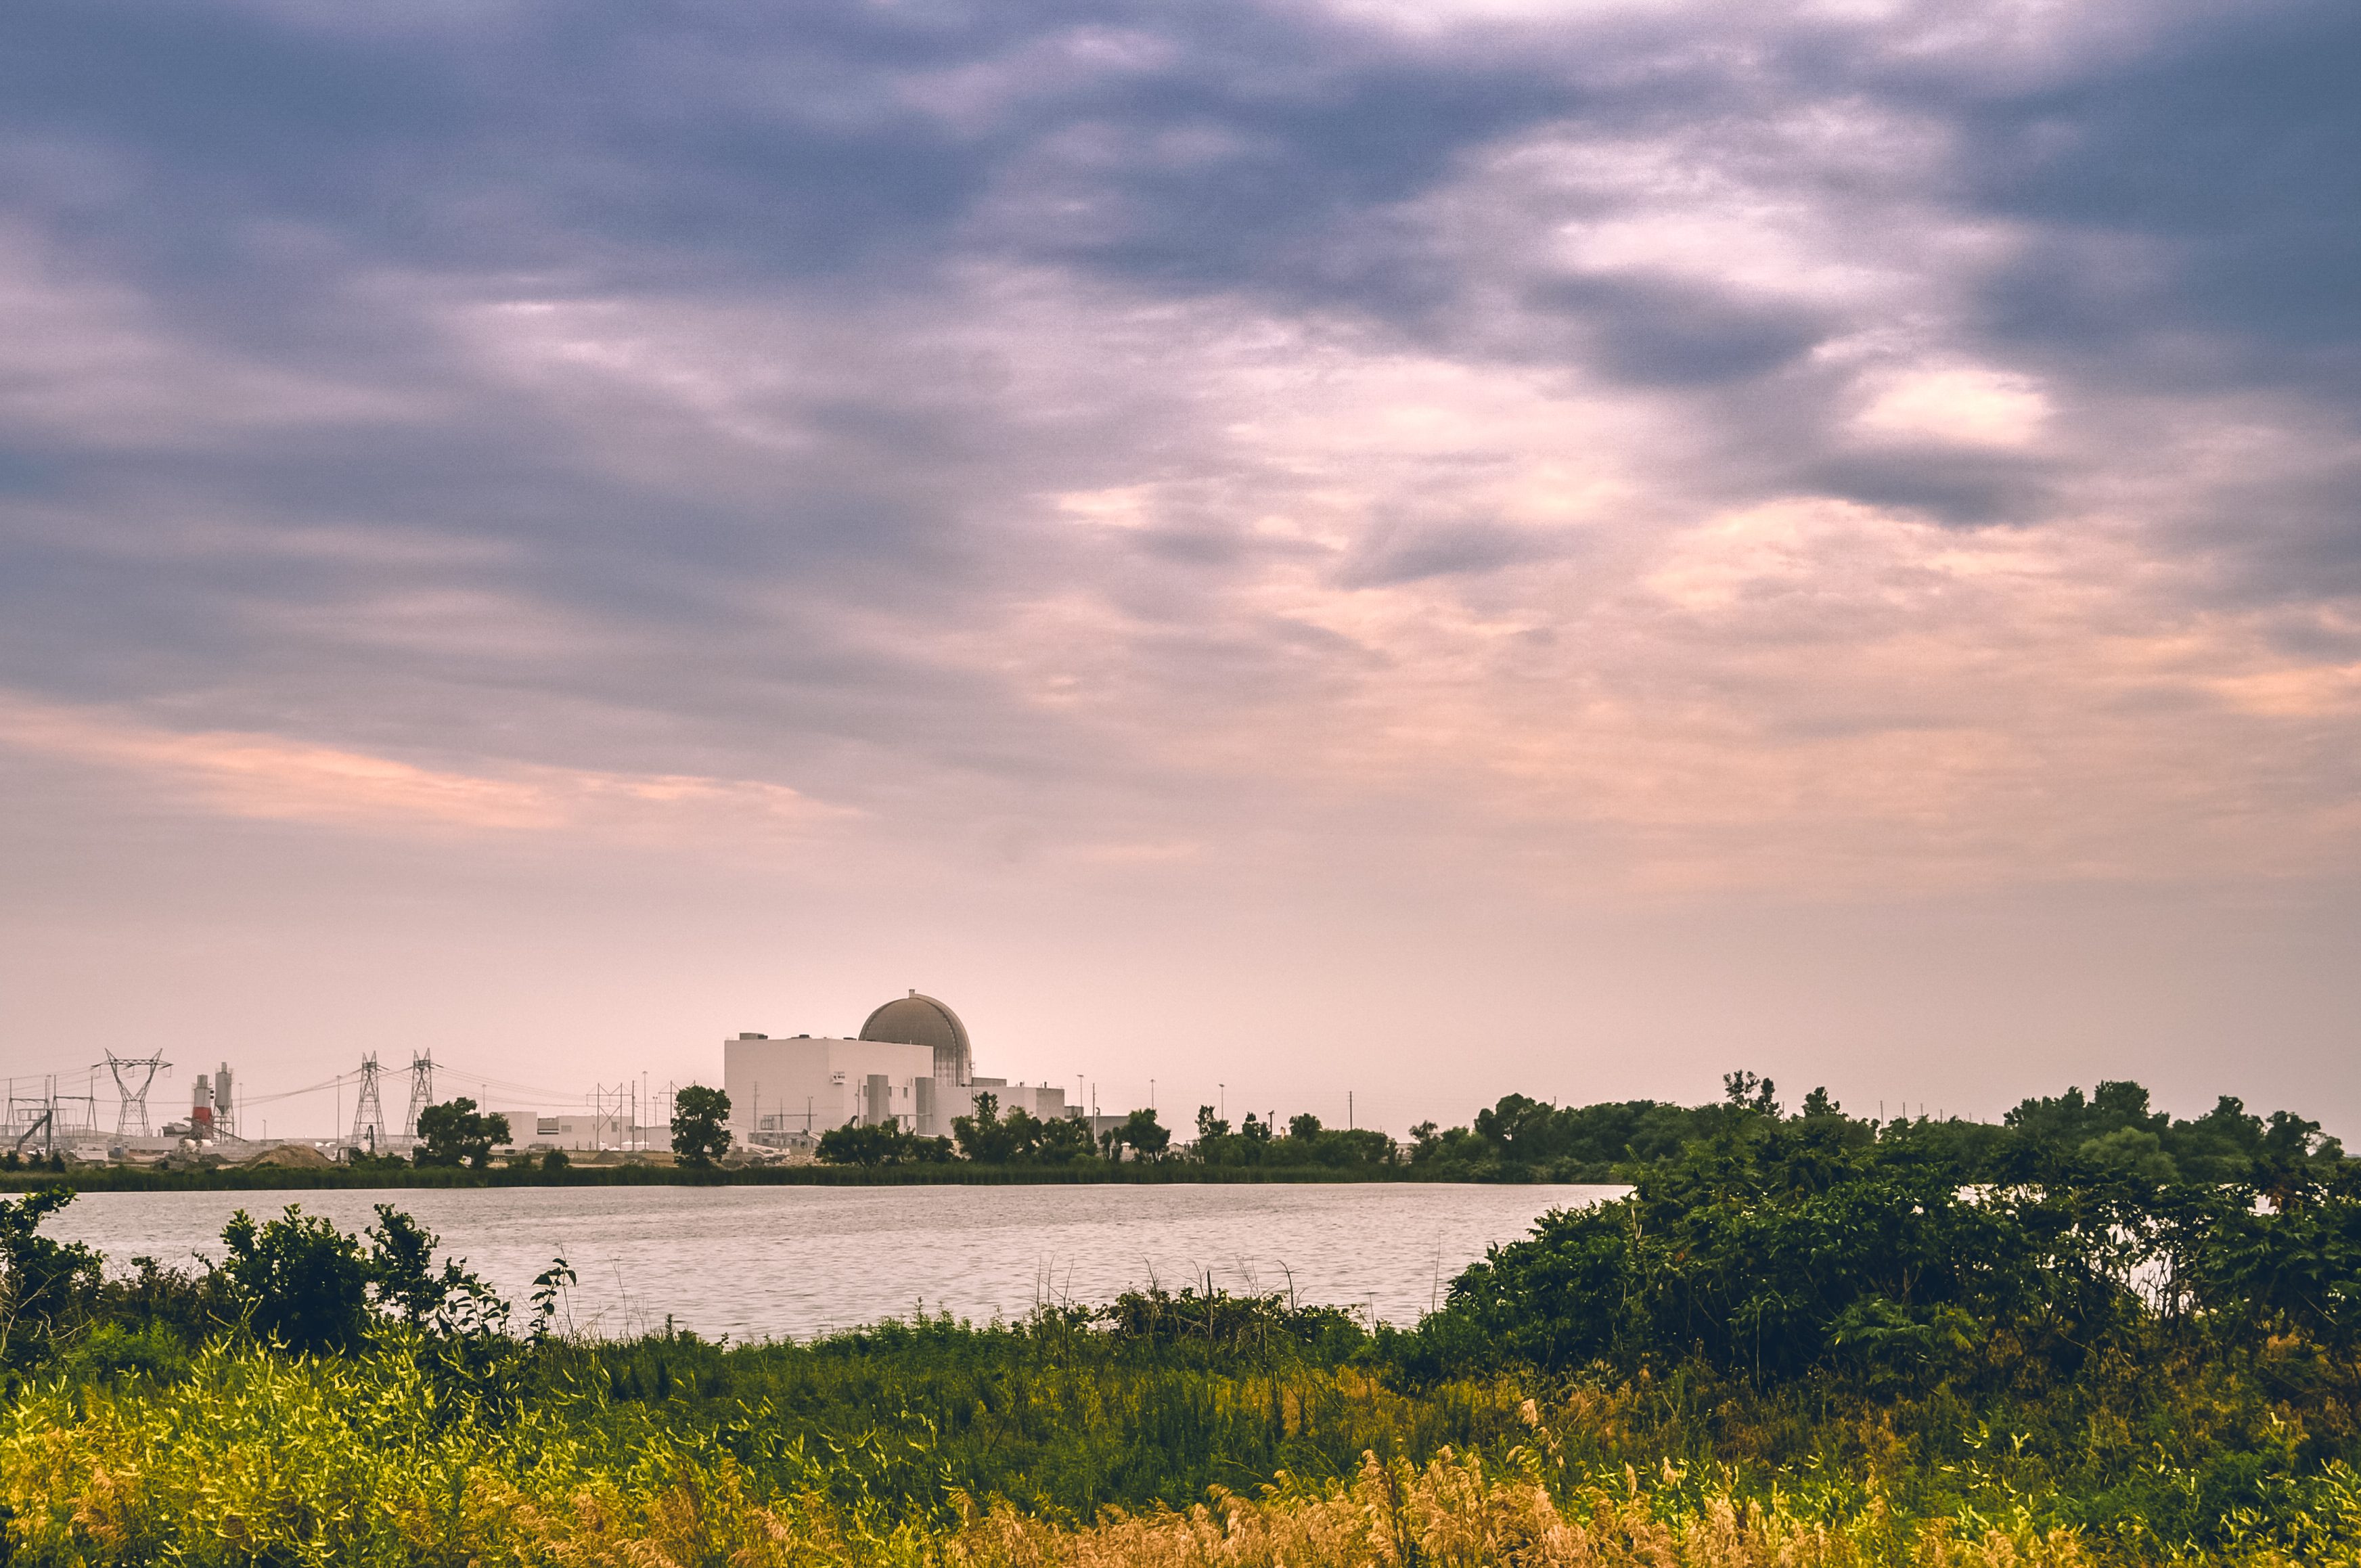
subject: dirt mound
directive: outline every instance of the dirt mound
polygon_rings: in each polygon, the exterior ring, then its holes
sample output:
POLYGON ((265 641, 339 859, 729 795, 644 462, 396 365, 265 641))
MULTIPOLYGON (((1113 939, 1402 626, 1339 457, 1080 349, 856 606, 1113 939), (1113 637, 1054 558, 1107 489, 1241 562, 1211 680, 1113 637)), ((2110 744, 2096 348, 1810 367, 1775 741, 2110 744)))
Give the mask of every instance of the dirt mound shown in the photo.
POLYGON ((242 1162, 242 1168, 327 1168, 334 1163, 319 1150, 307 1145, 285 1144, 268 1148, 242 1162))

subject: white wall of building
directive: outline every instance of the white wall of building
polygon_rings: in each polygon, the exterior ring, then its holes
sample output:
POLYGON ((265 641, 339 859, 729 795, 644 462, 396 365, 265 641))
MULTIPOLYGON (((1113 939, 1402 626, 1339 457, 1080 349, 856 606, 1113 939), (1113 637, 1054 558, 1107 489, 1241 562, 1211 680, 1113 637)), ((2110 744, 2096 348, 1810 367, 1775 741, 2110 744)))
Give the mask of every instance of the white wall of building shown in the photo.
POLYGON ((1065 1089, 1058 1085, 1011 1084, 1004 1079, 979 1078, 955 1089, 937 1090, 939 1125, 933 1130, 940 1135, 950 1135, 952 1118, 972 1114, 974 1097, 986 1093, 994 1095, 1001 1116, 1019 1108, 1042 1120, 1068 1115, 1065 1089))
POLYGON ((907 1130, 920 1131, 921 1079, 931 1091, 934 1057, 930 1047, 819 1036, 773 1037, 742 1035, 724 1041, 724 1090, 730 1099, 732 1136, 741 1142, 773 1141, 808 1132, 812 1136, 853 1121, 873 1124, 891 1120, 907 1130))
POLYGON ((626 1108, 539 1116, 532 1113, 510 1115, 512 1145, 588 1151, 670 1147, 670 1130, 636 1125, 626 1108))

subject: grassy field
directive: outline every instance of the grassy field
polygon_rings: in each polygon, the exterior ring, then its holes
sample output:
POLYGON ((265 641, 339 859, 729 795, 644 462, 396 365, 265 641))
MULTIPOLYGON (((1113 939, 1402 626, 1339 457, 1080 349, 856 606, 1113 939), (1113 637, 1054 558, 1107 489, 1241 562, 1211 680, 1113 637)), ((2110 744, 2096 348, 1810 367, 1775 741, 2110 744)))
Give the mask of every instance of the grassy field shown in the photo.
POLYGON ((1266 1316, 1266 1343, 1178 1342, 1049 1317, 1014 1330, 902 1324, 803 1346, 719 1347, 678 1338, 620 1345, 542 1344, 489 1363, 395 1334, 359 1355, 302 1356, 224 1341, 186 1354, 166 1337, 103 1333, 15 1389, 0 1429, 0 1493, 14 1563, 819 1563, 1643 1564, 2327 1563, 2361 1560, 2361 1485, 2341 1461, 2306 1464, 2300 1434, 2248 1390, 2199 1377, 2159 1404, 2125 1386, 2002 1423, 1936 1402, 1845 1408, 1729 1388, 1491 1377, 1404 1387, 1370 1363, 1370 1342, 1323 1328, 1299 1338, 1266 1316))

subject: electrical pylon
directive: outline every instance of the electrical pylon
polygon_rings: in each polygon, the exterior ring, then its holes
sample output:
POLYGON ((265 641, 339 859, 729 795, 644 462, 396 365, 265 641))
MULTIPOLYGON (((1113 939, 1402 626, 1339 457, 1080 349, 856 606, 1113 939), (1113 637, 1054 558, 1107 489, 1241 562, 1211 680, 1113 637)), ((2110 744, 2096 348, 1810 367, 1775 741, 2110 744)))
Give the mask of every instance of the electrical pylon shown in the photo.
POLYGON ((411 1070, 412 1080, 410 1097, 401 1133, 406 1139, 417 1137, 420 1113, 434 1102, 433 1061, 431 1051, 422 1054, 414 1053, 411 1070))
POLYGON ((370 1153, 378 1153, 386 1142, 386 1131, 380 1101, 379 1082, 381 1070, 375 1053, 365 1055, 361 1068, 361 1081, 350 1142, 357 1150, 365 1145, 370 1153))
POLYGON ((120 1097, 116 1136, 151 1136, 151 1127, 147 1107, 147 1094, 157 1074, 170 1065, 159 1056, 143 1058, 118 1058, 109 1050, 104 1059, 117 1085, 120 1097), (138 1080, 135 1089, 132 1080, 135 1075, 138 1080))

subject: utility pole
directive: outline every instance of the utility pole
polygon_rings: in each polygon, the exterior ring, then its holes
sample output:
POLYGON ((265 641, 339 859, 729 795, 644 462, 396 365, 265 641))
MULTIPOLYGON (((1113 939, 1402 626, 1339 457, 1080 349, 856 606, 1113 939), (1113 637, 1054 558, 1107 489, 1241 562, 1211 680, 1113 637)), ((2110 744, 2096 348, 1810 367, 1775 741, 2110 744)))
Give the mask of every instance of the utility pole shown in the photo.
POLYGON ((352 1126, 351 1144, 357 1149, 362 1146, 365 1135, 369 1154, 376 1155, 385 1141, 386 1133, 379 1081, 381 1070, 375 1052, 365 1055, 361 1067, 361 1083, 357 1102, 355 1120, 352 1126))
POLYGON ((147 1094, 157 1074, 170 1066, 159 1055, 143 1058, 119 1058, 108 1050, 104 1062, 117 1085, 120 1096, 116 1136, 151 1136, 151 1128, 147 1107, 147 1094))
POLYGON ((421 1112, 434 1102, 433 1059, 430 1050, 423 1054, 414 1053, 411 1069, 412 1079, 411 1093, 402 1128, 402 1136, 414 1139, 418 1133, 418 1122, 421 1112))

